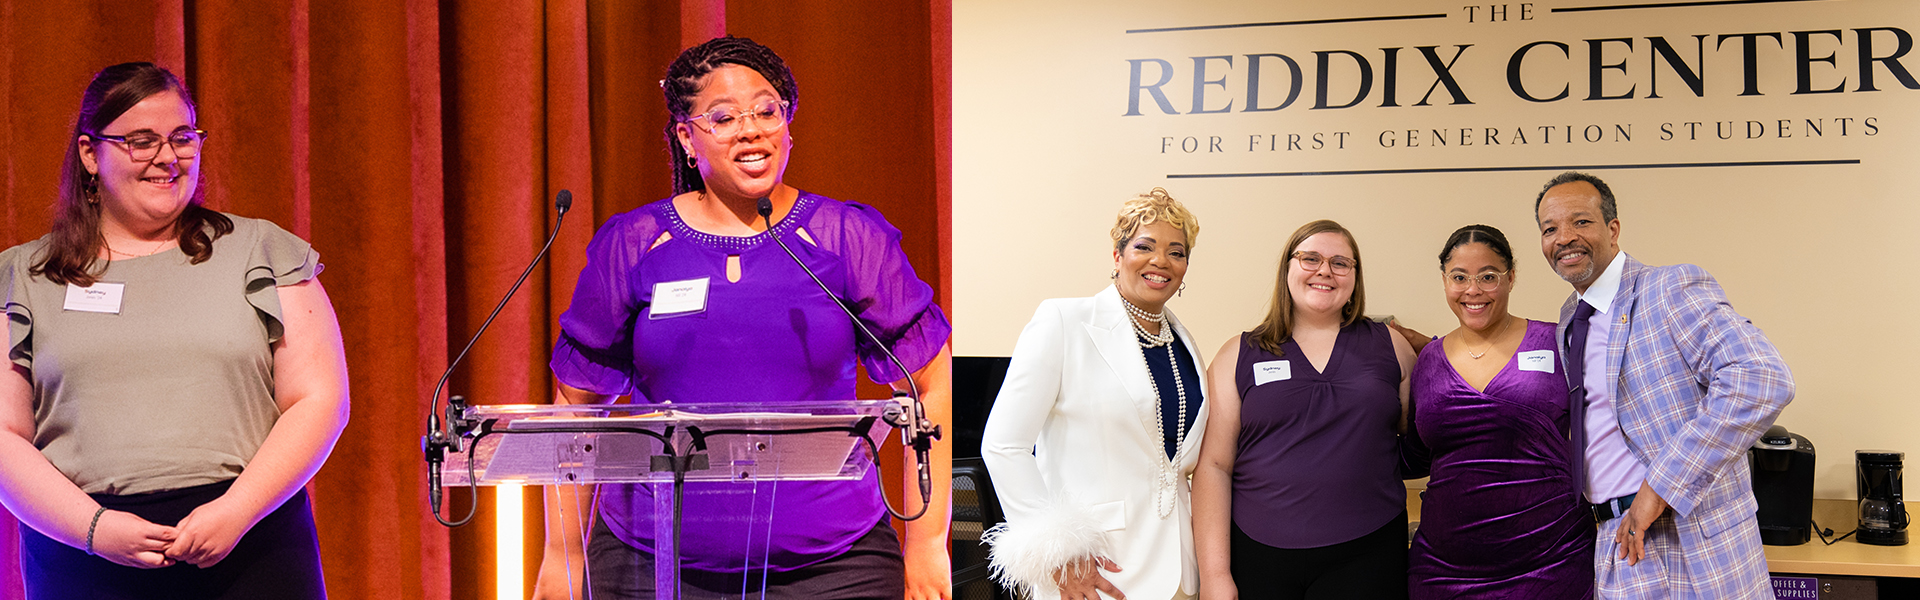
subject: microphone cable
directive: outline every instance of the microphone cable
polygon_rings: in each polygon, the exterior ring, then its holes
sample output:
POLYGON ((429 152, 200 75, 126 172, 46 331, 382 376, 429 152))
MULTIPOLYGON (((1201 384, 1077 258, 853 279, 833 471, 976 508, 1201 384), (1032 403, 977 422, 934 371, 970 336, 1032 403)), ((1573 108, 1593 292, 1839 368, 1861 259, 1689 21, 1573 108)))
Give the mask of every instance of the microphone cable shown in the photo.
POLYGON ((443 495, 441 470, 446 451, 460 452, 460 434, 453 430, 465 428, 464 419, 455 414, 465 407, 459 396, 449 398, 445 423, 441 422, 438 413, 440 395, 457 365, 466 357, 478 340, 529 276, 542 259, 546 257, 572 204, 572 193, 564 189, 557 193, 554 205, 558 212, 553 229, 534 258, 444 372, 430 398, 430 408, 428 416, 428 434, 422 438, 423 453, 428 464, 429 504, 436 520, 445 527, 457 527, 467 524, 476 515, 478 505, 477 486, 472 477, 472 455, 467 456, 469 471, 469 488, 473 490, 473 501, 464 517, 451 521, 441 515, 443 495))
MULTIPOLYGON (((911 422, 894 424, 903 428, 903 442, 915 449, 919 489, 922 499, 920 510, 911 516, 894 515, 905 521, 916 520, 925 514, 930 506, 932 489, 929 459, 931 439, 938 439, 940 432, 927 420, 917 384, 912 373, 891 351, 846 305, 778 236, 771 221, 772 205, 770 197, 762 196, 756 200, 757 213, 766 223, 768 236, 784 251, 849 318, 858 330, 878 347, 894 366, 903 373, 908 384, 912 414, 905 417, 911 422)), ((879 458, 875 447, 875 461, 879 458)))

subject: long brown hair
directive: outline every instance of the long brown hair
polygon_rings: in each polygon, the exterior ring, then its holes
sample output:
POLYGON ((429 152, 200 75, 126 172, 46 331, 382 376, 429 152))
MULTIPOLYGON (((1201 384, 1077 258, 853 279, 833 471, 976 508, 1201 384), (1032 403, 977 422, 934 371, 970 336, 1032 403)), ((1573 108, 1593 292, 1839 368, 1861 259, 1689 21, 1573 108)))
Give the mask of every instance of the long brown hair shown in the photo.
MULTIPOLYGON (((96 177, 87 170, 79 155, 80 136, 86 136, 96 143, 101 130, 146 98, 170 91, 176 93, 191 111, 197 112, 190 92, 177 76, 151 63, 135 62, 109 66, 96 74, 84 93, 62 167, 56 209, 48 246, 29 272, 60 284, 92 285, 104 264, 97 257, 106 243, 101 228, 101 206, 93 200, 99 192, 96 177)), ((211 258, 213 240, 234 230, 231 219, 203 206, 206 186, 200 185, 172 229, 182 251, 191 257, 191 264, 199 264, 211 258)))
POLYGON ((1364 280, 1361 274, 1365 264, 1361 260, 1359 247, 1351 232, 1336 222, 1329 220, 1316 220, 1300 227, 1292 235, 1282 255, 1275 290, 1268 313, 1261 323, 1250 332, 1253 343, 1262 349, 1277 356, 1283 355, 1282 346, 1291 336, 1294 326, 1294 307, 1286 277, 1291 267, 1292 255, 1305 240, 1314 235, 1330 232, 1338 233, 1345 237, 1353 251, 1356 264, 1353 272, 1354 288, 1349 301, 1341 310, 1343 328, 1352 325, 1364 314, 1364 280))

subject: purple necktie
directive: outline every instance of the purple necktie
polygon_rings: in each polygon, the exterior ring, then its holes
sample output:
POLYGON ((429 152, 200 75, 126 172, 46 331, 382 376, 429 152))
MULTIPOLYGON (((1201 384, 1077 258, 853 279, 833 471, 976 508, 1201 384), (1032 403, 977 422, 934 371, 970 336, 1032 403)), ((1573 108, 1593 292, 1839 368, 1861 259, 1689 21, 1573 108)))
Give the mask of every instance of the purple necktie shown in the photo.
POLYGON ((1585 420, 1587 391, 1584 386, 1584 361, 1589 329, 1590 318, 1597 310, 1582 299, 1578 304, 1568 325, 1565 358, 1570 389, 1568 403, 1572 452, 1570 456, 1574 490, 1576 499, 1584 498, 1586 437, 1585 420))

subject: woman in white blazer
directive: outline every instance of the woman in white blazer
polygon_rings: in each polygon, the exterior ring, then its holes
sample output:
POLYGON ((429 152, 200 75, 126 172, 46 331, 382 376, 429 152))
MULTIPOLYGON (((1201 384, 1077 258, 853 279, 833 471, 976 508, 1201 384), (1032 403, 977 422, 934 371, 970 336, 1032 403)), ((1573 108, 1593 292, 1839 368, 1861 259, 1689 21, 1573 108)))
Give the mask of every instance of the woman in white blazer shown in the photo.
POLYGON ((1020 336, 1004 384, 993 406, 984 434, 983 455, 1008 520, 986 535, 992 546, 992 568, 998 580, 1020 588, 1029 598, 1074 600, 1112 598, 1156 600, 1196 596, 1198 580, 1191 535, 1188 477, 1194 468, 1207 417, 1204 369, 1194 341, 1164 304, 1179 292, 1198 230, 1197 219, 1161 188, 1126 202, 1114 227, 1114 284, 1092 297, 1045 300, 1020 336))

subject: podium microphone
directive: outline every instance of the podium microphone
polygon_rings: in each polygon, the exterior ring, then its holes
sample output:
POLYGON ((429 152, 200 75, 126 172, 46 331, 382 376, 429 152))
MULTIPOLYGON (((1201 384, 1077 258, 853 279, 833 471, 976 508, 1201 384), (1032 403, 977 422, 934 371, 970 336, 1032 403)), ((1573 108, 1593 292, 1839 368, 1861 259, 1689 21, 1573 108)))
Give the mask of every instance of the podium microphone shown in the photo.
MULTIPOLYGON (((921 511, 910 517, 901 517, 907 521, 915 520, 926 513, 931 503, 932 488, 930 458, 931 441, 941 438, 940 429, 928 420, 919 390, 911 372, 891 351, 824 283, 778 236, 772 233, 773 225, 771 221, 772 205, 770 197, 762 196, 756 200, 757 214, 765 220, 770 237, 843 311, 860 332, 885 354, 891 363, 904 374, 909 387, 910 412, 888 422, 902 429, 903 442, 914 448, 917 464, 918 485, 922 501, 921 511)), ((902 393, 895 391, 896 398, 902 393)))
POLYGON ((446 451, 461 452, 461 437, 471 432, 476 424, 463 417, 465 402, 462 396, 450 396, 445 412, 444 423, 438 413, 440 395, 452 373, 539 263, 548 253, 572 204, 572 196, 570 190, 560 190, 557 195, 554 204, 557 214, 553 229, 534 258, 461 351, 449 365, 437 384, 430 401, 426 434, 422 439, 422 450, 428 467, 429 503, 435 519, 445 527, 458 527, 470 521, 477 510, 477 494, 466 516, 456 521, 449 521, 441 515, 442 495, 442 470, 446 451))

